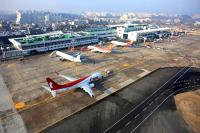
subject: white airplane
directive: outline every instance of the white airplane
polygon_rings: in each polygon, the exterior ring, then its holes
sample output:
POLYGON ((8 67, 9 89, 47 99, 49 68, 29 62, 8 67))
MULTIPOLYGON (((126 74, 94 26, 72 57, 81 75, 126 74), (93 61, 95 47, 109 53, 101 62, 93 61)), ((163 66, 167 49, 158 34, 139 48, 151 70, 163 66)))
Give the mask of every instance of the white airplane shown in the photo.
POLYGON ((53 56, 55 53, 57 57, 58 55, 60 59, 63 60, 68 60, 74 62, 81 62, 80 55, 79 53, 76 57, 75 57, 71 55, 64 53, 60 51, 54 51, 49 55, 52 56, 53 56))
POLYGON ((112 45, 108 45, 110 46, 108 48, 104 47, 94 46, 88 46, 88 50, 89 49, 93 52, 107 53, 111 53, 112 51, 112 45))
POLYGON ((115 46, 128 47, 132 46, 132 43, 134 42, 128 42, 128 43, 116 41, 111 41, 111 43, 115 46))
POLYGON ((102 78, 103 77, 102 73, 98 72, 96 72, 89 76, 85 76, 79 79, 78 79, 71 77, 66 76, 61 74, 57 74, 60 76, 70 81, 71 82, 65 83, 67 84, 60 85, 51 79, 50 78, 46 78, 48 84, 48 88, 47 86, 41 86, 51 93, 53 97, 56 97, 57 94, 68 90, 79 88, 81 88, 86 92, 92 97, 94 97, 95 96, 92 90, 93 87, 95 86, 93 82, 102 78))

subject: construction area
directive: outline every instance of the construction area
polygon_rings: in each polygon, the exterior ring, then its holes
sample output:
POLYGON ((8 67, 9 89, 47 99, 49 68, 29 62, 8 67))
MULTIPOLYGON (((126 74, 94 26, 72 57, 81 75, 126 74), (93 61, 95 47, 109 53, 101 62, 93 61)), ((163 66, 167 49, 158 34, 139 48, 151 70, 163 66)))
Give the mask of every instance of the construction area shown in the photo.
MULTIPOLYGON (((81 63, 77 63, 66 61, 61 61, 56 58, 50 58, 50 53, 46 53, 27 57, 22 61, 16 60, 18 59, 1 62, 0 67, 0 91, 6 93, 0 93, 0 100, 5 104, 0 104, 0 116, 0 132, 39 132, 60 121, 78 112, 91 106, 100 100, 121 89, 153 71, 159 68, 166 67, 181 67, 191 64, 195 67, 200 67, 200 59, 199 54, 200 44, 199 46, 200 39, 200 35, 190 35, 172 39, 166 39, 161 42, 154 42, 148 43, 141 47, 136 48, 134 47, 114 47, 112 53, 107 54, 103 53, 94 53, 90 51, 85 51, 81 52, 82 56, 86 59, 81 63), (67 82, 69 82, 55 74, 58 73, 74 77, 80 77, 91 74, 98 71, 104 73, 104 78, 101 80, 96 82, 94 90, 95 96, 94 98, 89 97, 83 90, 79 89, 67 91, 53 98, 50 93, 40 86, 47 85, 46 81, 46 77, 50 77, 57 82, 62 84, 67 82)), ((64 52, 70 52, 66 50, 61 50, 64 52)), ((74 52, 79 52, 75 50, 74 52)))

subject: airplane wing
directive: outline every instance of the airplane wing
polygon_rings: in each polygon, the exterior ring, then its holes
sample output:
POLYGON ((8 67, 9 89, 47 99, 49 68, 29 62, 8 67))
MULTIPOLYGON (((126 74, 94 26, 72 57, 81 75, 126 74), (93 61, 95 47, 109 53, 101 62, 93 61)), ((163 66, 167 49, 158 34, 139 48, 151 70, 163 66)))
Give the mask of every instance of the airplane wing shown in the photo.
POLYGON ((78 79, 73 77, 63 75, 58 73, 57 72, 58 76, 59 76, 64 78, 70 81, 74 81, 78 79))
POLYGON ((49 87, 42 85, 42 87, 51 93, 53 97, 56 97, 56 91, 52 91, 49 87))
POLYGON ((99 50, 93 49, 92 48, 91 52, 95 52, 99 50))
POLYGON ((85 85, 80 87, 92 97, 94 97, 94 94, 90 86, 89 85, 85 85))

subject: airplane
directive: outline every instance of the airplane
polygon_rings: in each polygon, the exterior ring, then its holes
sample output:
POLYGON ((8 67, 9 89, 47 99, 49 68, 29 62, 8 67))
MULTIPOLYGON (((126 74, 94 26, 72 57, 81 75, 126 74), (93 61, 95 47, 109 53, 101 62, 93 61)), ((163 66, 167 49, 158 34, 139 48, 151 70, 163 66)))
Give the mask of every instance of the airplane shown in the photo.
POLYGON ((115 46, 128 47, 132 46, 132 43, 134 42, 128 42, 128 43, 116 41, 111 41, 111 43, 115 46))
POLYGON ((72 89, 81 88, 91 96, 89 97, 94 97, 95 95, 92 90, 93 87, 95 86, 93 82, 103 78, 103 77, 102 73, 98 72, 97 72, 93 73, 93 74, 89 76, 85 76, 81 78, 77 79, 77 78, 70 77, 57 73, 58 75, 59 76, 64 78, 70 81, 71 82, 65 83, 67 84, 60 85, 48 77, 47 79, 46 77, 47 84, 48 82, 48 87, 43 85, 42 87, 48 91, 50 92, 53 97, 56 97, 57 94, 62 92, 67 91, 72 89))
POLYGON ((110 46, 108 48, 97 46, 88 46, 88 50, 89 49, 93 52, 107 53, 111 53, 112 51, 112 45, 108 45, 110 46))
POLYGON ((81 62, 81 58, 79 53, 76 57, 75 57, 71 55, 64 53, 60 51, 54 51, 49 55, 52 56, 55 54, 58 56, 59 56, 60 60, 68 60, 74 62, 81 62))

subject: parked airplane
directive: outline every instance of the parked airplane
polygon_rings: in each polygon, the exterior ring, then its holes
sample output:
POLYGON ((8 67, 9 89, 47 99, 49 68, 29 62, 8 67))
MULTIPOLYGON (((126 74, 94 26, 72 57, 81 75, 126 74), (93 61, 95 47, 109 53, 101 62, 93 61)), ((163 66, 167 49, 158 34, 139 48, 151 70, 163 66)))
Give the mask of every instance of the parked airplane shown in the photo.
POLYGON ((53 56, 55 53, 57 57, 58 55, 60 59, 63 60, 68 60, 74 62, 81 62, 80 55, 79 53, 76 57, 75 57, 71 55, 64 53, 60 51, 54 51, 49 55, 52 56, 53 56))
POLYGON ((104 47, 96 46, 88 46, 88 50, 89 49, 93 52, 107 53, 111 53, 112 51, 112 45, 108 45, 110 46, 108 48, 104 47))
POLYGON ((132 43, 134 42, 128 42, 128 43, 116 41, 111 41, 111 43, 115 46, 128 47, 132 46, 132 43))
POLYGON ((81 88, 86 92, 92 97, 94 97, 95 96, 92 90, 93 87, 95 86, 93 82, 102 78, 103 77, 102 73, 98 72, 96 72, 89 76, 81 77, 83 78, 78 79, 71 77, 66 76, 58 73, 58 75, 70 81, 71 82, 65 83, 67 84, 60 85, 51 79, 50 78, 46 78, 48 84, 48 88, 47 86, 41 86, 51 93, 54 98, 56 95, 56 94, 69 90, 79 88, 81 88))

